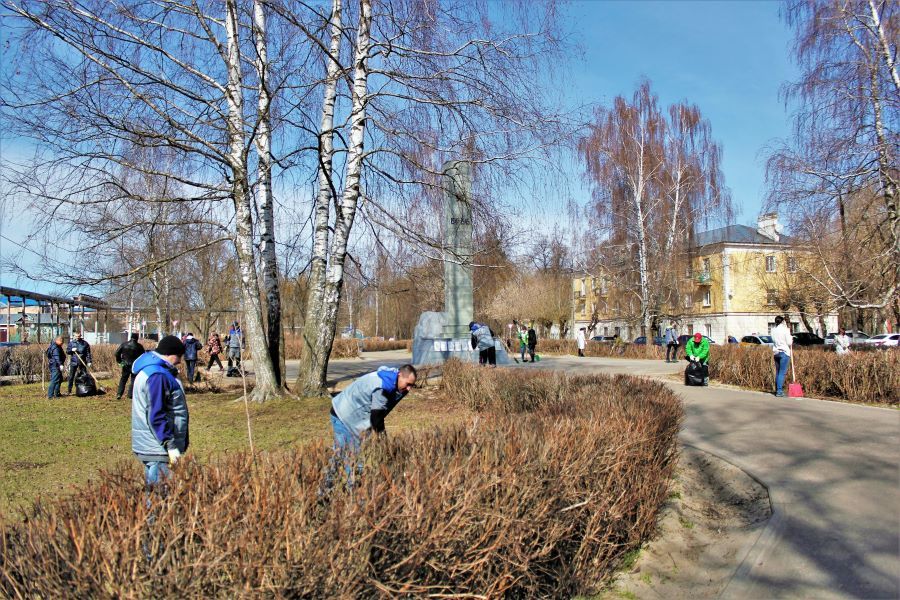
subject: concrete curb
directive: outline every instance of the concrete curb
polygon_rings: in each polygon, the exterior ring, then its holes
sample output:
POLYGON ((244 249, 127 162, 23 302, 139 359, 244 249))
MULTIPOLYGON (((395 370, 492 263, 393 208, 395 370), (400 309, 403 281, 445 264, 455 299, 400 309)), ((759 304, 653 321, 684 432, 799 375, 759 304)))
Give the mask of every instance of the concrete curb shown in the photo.
POLYGON ((741 561, 718 597, 723 598, 752 598, 760 596, 754 591, 755 585, 750 576, 755 567, 762 564, 772 548, 776 546, 784 527, 786 512, 786 504, 773 497, 773 489, 756 473, 731 454, 720 450, 715 450, 697 441, 682 439, 681 444, 709 454, 738 468, 766 489, 772 514, 756 538, 748 542, 740 551, 741 561))

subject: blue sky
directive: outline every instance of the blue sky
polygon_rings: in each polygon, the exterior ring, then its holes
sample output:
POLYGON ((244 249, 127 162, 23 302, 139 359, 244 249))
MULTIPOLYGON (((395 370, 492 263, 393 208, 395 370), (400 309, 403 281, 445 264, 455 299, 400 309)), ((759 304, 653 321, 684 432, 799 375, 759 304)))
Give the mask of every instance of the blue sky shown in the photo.
POLYGON ((663 106, 685 99, 697 105, 711 122, 713 134, 723 147, 723 171, 733 194, 738 223, 754 223, 765 197, 764 158, 760 152, 775 138, 788 137, 790 130, 789 115, 778 95, 781 84, 796 77, 797 71, 790 58, 790 32, 778 16, 780 3, 773 1, 596 1, 573 1, 565 11, 576 27, 577 40, 584 50, 584 58, 570 65, 571 101, 608 104, 617 95, 631 96, 641 76, 648 77, 663 106))

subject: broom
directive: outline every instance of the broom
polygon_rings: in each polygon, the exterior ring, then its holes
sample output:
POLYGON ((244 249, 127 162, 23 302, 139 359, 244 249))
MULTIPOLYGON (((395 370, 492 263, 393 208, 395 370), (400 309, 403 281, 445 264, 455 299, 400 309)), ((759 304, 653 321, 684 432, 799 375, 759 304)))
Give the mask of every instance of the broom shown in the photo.
POLYGON ((791 368, 792 372, 792 380, 793 382, 788 385, 788 397, 795 398, 800 398, 804 397, 803 389, 801 384, 796 382, 795 370, 794 369, 793 352, 791 352, 790 359, 791 368))

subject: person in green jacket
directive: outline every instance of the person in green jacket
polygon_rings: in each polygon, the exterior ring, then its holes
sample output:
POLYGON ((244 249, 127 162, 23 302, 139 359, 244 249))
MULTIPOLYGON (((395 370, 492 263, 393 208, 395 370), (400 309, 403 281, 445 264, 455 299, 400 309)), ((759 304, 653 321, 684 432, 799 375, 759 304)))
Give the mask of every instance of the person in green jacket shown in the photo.
POLYGON ((706 365, 708 362, 710 348, 708 339, 699 333, 695 333, 693 337, 687 343, 685 349, 686 358, 689 362, 696 361, 706 365))
POLYGON ((709 346, 709 340, 699 333, 695 333, 693 337, 687 343, 685 347, 685 356, 688 362, 696 362, 703 366, 704 385, 708 385, 708 368, 709 346))

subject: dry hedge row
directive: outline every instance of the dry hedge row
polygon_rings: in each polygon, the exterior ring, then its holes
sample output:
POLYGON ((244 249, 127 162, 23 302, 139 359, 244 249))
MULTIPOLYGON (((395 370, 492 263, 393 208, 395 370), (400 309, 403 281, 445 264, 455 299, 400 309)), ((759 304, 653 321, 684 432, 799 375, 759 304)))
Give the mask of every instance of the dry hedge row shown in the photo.
MULTIPOLYGON (((803 385, 805 394, 814 397, 835 398, 853 402, 896 404, 900 401, 900 351, 855 352, 845 355, 802 348, 795 348, 795 368, 797 380, 803 385)), ((774 391, 775 368, 771 348, 750 348, 731 345, 711 347, 710 364, 710 377, 722 382, 765 391, 774 391)), ((789 382, 791 377, 790 369, 787 377, 789 382)))
MULTIPOLYGON (((28 383, 41 380, 42 370, 45 380, 49 379, 46 354, 49 344, 34 344, 29 344, 0 349, 0 365, 8 365, 5 370, 10 374, 18 376, 22 383, 28 383)), ((115 360, 115 351, 118 346, 111 344, 99 344, 91 346, 92 360, 92 371, 118 372, 119 368, 115 360)), ((150 342, 150 347, 155 347, 155 342, 150 342)))
POLYGON ((135 465, 123 465, 68 498, 35 506, 24 523, 0 523, 0 597, 301 597, 305 598, 356 597, 566 597, 595 590, 625 553, 634 548, 651 532, 676 459, 675 441, 681 417, 681 403, 660 384, 626 377, 569 377, 542 372, 516 373, 450 364, 443 375, 449 401, 463 402, 480 412, 469 424, 373 440, 363 449, 364 472, 352 491, 340 482, 323 501, 317 495, 330 454, 324 444, 252 458, 245 454, 227 455, 204 467, 188 459, 179 466, 165 498, 154 497, 148 509, 135 465))
MULTIPOLYGON (((601 343, 587 340, 584 354, 591 357, 653 359, 661 359, 665 357, 665 348, 652 345, 640 345, 626 342, 610 343, 601 343)), ((537 354, 565 355, 566 354, 577 355, 577 346, 575 340, 542 339, 538 341, 537 354)))

